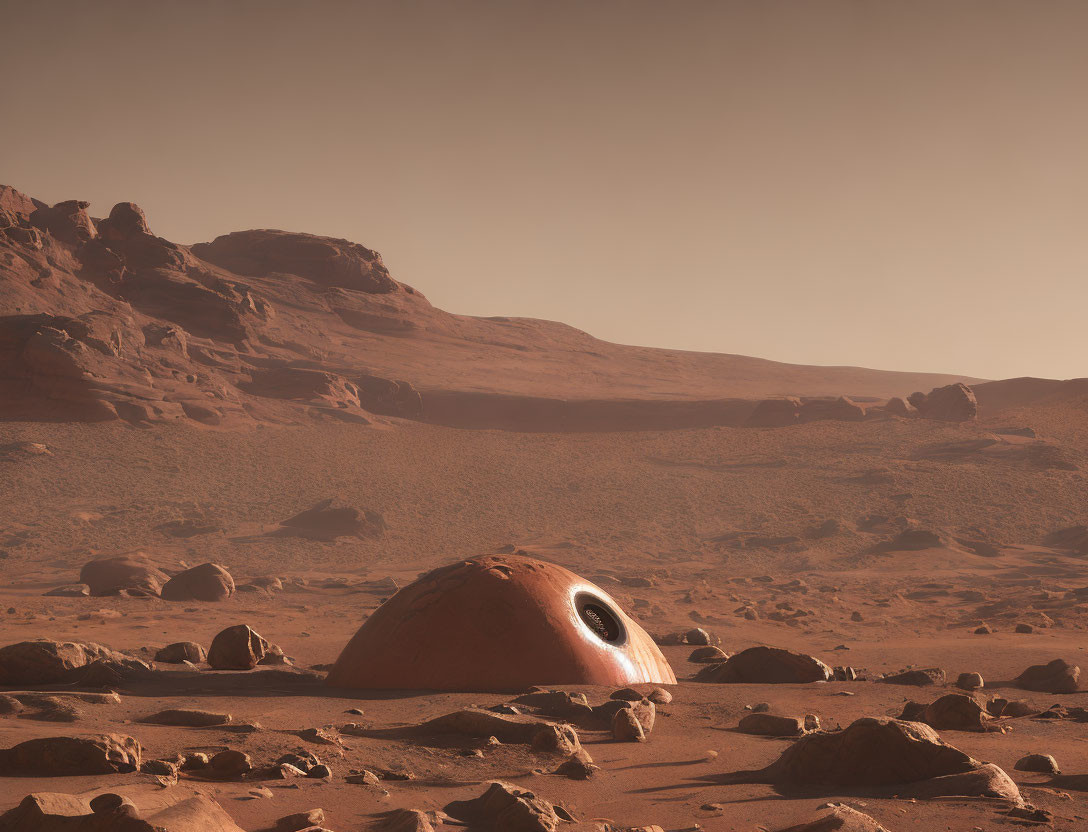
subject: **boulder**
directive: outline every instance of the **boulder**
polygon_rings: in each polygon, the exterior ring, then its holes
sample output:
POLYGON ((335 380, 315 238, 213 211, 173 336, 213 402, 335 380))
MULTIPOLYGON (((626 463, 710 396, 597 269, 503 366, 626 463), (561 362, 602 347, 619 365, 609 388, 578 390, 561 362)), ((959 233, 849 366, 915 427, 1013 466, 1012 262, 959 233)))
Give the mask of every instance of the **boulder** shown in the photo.
POLYGON ((42 594, 47 597, 86 597, 90 595, 90 588, 85 584, 80 583, 61 586, 59 586, 42 594))
POLYGON ((889 540, 876 545, 873 549, 876 553, 906 551, 918 551, 942 546, 945 542, 939 533, 925 529, 907 529, 897 534, 889 540))
POLYGON ((158 596, 164 583, 169 580, 169 576, 141 552, 91 561, 83 566, 80 575, 80 582, 89 585, 91 596, 105 596, 116 595, 124 592, 128 594, 158 596))
POLYGON ((957 677, 956 685, 960 690, 972 691, 984 688, 984 681, 982 676, 977 673, 962 673, 957 677))
POLYGON ((803 423, 807 422, 827 420, 846 421, 862 421, 865 417, 865 409, 846 397, 840 397, 836 399, 813 399, 804 401, 798 411, 798 421, 803 423))
POLYGON ((904 671, 900 673, 884 677, 879 680, 884 683, 908 686, 929 686, 945 684, 946 678, 944 670, 940 668, 922 668, 904 671))
POLYGON ((1055 659, 1045 665, 1033 665, 1016 677, 1015 684, 1020 688, 1026 690, 1058 694, 1067 693, 1073 693, 1077 691, 1080 672, 1080 668, 1061 659, 1055 659))
POLYGON ((228 714, 202 710, 188 709, 167 709, 140 719, 139 722, 150 724, 190 727, 206 727, 229 724, 233 718, 228 714))
POLYGON ((471 800, 451 802, 444 809, 452 818, 465 822, 470 826, 510 832, 556 832, 561 821, 553 805, 532 792, 501 781, 489 783, 488 789, 480 796, 471 800))
POLYGON ((77 737, 54 736, 29 740, 8 749, 0 750, 0 774, 7 775, 51 777, 109 774, 138 771, 141 764, 141 746, 133 737, 117 734, 77 737))
POLYGON ((885 411, 891 414, 902 417, 909 417, 917 415, 917 409, 902 398, 898 397, 893 397, 887 401, 884 407, 885 411))
POLYGON ((1050 755, 1038 754, 1030 754, 1020 758, 1015 764, 1014 769, 1021 771, 1051 774, 1060 774, 1060 769, 1054 757, 1050 755))
POLYGON ((144 211, 132 202, 123 202, 115 205, 107 218, 98 223, 98 231, 103 240, 116 242, 124 241, 143 236, 152 236, 144 211))
POLYGON ((843 788, 897 786, 953 775, 962 775, 978 771, 984 765, 956 748, 942 741, 932 728, 924 724, 885 718, 861 718, 842 731, 806 734, 784 751, 777 761, 761 771, 739 773, 736 782, 764 782, 789 787, 843 788))
POLYGON ((18 807, 0 817, 0 828, 7 832, 242 832, 222 807, 214 800, 202 794, 193 794, 183 789, 174 788, 148 798, 146 808, 139 809, 130 798, 105 792, 88 801, 77 795, 39 793, 26 796, 18 807))
MULTIPOLYGON (((484 739, 492 736, 506 744, 536 744, 538 735, 545 729, 559 728, 575 750, 579 747, 576 734, 570 726, 539 717, 520 714, 501 714, 474 708, 467 708, 414 725, 383 728, 344 727, 341 732, 356 736, 378 738, 402 738, 455 735, 484 739)), ((631 703, 613 700, 618 709, 630 708, 631 703)))
POLYGON ((726 661, 730 655, 716 646, 704 646, 696 649, 689 655, 688 661, 694 663, 718 663, 726 661))
POLYGON ((620 708, 614 713, 612 721, 612 735, 615 740, 623 742, 644 742, 647 736, 641 724, 630 708, 620 708))
POLYGON ((186 570, 169 579, 161 588, 161 598, 173 601, 201 601, 212 602, 226 600, 235 592, 235 584, 231 575, 223 566, 213 563, 205 563, 186 570))
POLYGON ((908 403, 914 407, 922 418, 945 421, 960 422, 977 420, 978 406, 975 395, 971 388, 961 383, 954 384, 932 389, 928 395, 917 391, 908 397, 908 403))
POLYGON ((927 705, 921 717, 924 722, 934 728, 941 730, 948 729, 970 731, 985 731, 986 725, 992 718, 983 705, 971 696, 961 693, 950 693, 927 705))
POLYGON ((381 536, 386 528, 383 518, 377 512, 341 505, 332 497, 318 503, 308 509, 281 522, 276 534, 282 536, 296 536, 308 539, 329 541, 344 536, 352 536, 360 538, 372 538, 381 536))
POLYGON ((170 644, 157 651, 153 661, 172 664, 180 664, 187 662, 198 664, 206 661, 206 652, 202 646, 194 642, 185 641, 170 644))
POLYGON ((724 662, 703 668, 694 678, 698 681, 726 683, 752 683, 756 684, 779 683, 802 683, 830 680, 833 675, 832 669, 814 657, 780 648, 757 646, 741 651, 724 662))
POLYGON ((714 644, 716 638, 702 628, 694 628, 682 634, 682 643, 693 645, 701 645, 706 646, 714 644))
POLYGON ((663 688, 657 687, 651 690, 647 697, 647 699, 657 705, 669 705, 673 700, 673 695, 667 690, 663 688))
POLYGON ((582 749, 570 756, 551 773, 575 780, 583 780, 591 778, 599 770, 599 766, 595 765, 590 755, 582 749))
POLYGON ((779 832, 890 832, 873 818, 844 805, 838 805, 822 810, 813 820, 788 827, 779 832))
POLYGON ((208 775, 215 779, 236 779, 253 769, 252 762, 248 754, 237 750, 229 749, 218 753, 210 758, 206 771, 208 775))
POLYGON ((1018 788, 1005 771, 995 764, 979 764, 977 768, 963 773, 946 775, 901 786, 896 789, 897 796, 901 798, 931 799, 945 797, 980 797, 1006 800, 1016 806, 1022 805, 1023 800, 1018 788))
POLYGON ((741 719, 737 730, 743 733, 765 736, 782 737, 793 737, 805 733, 804 721, 798 718, 781 716, 768 713, 751 713, 741 719))
POLYGON ((382 815, 379 823, 374 826, 384 832, 433 832, 443 821, 438 817, 439 813, 434 811, 426 812, 420 810, 396 809, 382 815))
POLYGON ((251 670, 263 659, 269 649, 269 643, 247 625, 241 624, 224 629, 215 636, 208 651, 207 657, 208 665, 217 670, 251 670))
POLYGON ((745 427, 780 427, 795 424, 799 421, 801 406, 800 399, 792 397, 777 399, 768 399, 760 401, 745 422, 745 427))
POLYGON ((387 379, 371 375, 365 375, 352 378, 357 387, 361 406, 368 411, 376 414, 409 418, 420 417, 424 411, 421 394, 409 382, 387 379))

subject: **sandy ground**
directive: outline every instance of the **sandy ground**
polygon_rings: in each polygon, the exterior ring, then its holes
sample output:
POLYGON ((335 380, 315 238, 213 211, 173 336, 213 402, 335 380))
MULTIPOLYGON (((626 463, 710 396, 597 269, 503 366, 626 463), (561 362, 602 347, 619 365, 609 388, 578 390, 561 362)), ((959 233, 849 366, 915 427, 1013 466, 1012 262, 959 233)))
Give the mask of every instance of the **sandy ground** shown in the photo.
MULTIPOLYGON (((703 625, 731 652, 756 644, 790 647, 873 676, 915 665, 981 673, 992 688, 1035 663, 1061 657, 1083 664, 1088 609, 1067 596, 1085 582, 1084 558, 1040 545, 1047 533, 1088 518, 1088 498, 1079 464, 1088 449, 1082 411, 1057 408, 1015 413, 1070 460, 1073 468, 1044 469, 1010 452, 933 458, 932 448, 988 435, 995 424, 951 425, 918 421, 813 424, 781 429, 554 435, 453 430, 394 420, 377 428, 327 424, 234 431, 189 427, 7 423, 0 426, 0 442, 45 442, 52 454, 0 461, 0 644, 41 637, 93 641, 131 652, 189 638, 207 645, 220 629, 243 621, 280 646, 302 667, 331 662, 382 596, 323 584, 325 578, 406 580, 448 561, 513 545, 601 582, 646 629, 659 634, 703 625), (238 580, 268 574, 309 580, 268 598, 239 594, 222 603, 172 603, 158 599, 42 597, 44 590, 77 580, 79 567, 94 556, 141 549, 169 567, 213 560, 226 564, 238 580), (264 536, 279 521, 330 495, 382 514, 389 529, 380 539, 320 542, 264 536), (871 551, 905 524, 938 531, 944 544, 923 551, 871 551), (218 530, 179 540, 158 527, 188 517, 218 530), (1000 553, 984 558, 955 541, 988 540, 1000 553), (613 579, 651 575, 654 586, 631 588, 613 579), (830 537, 813 536, 826 520, 838 521, 830 537), (1020 622, 1037 625, 1030 635, 1012 632, 1020 622), (998 632, 973 635, 984 620, 998 632), (747 606, 759 611, 753 622, 739 614, 747 606)), ((273 798, 250 799, 251 783, 201 783, 246 830, 262 829, 289 813, 322 806, 332 830, 355 830, 391 807, 430 809, 479 794, 489 778, 527 785, 584 821, 607 819, 621 826, 659 824, 667 829, 748 830, 780 828, 810 817, 817 806, 841 798, 892 829, 998 830, 1008 824, 991 801, 958 799, 919 802, 862 794, 780 795, 767 785, 722 786, 697 778, 769 764, 789 742, 736 733, 746 705, 767 702, 776 713, 818 715, 826 728, 863 716, 898 715, 906 700, 930 701, 942 692, 863 682, 765 686, 696 684, 688 647, 665 647, 680 680, 648 743, 627 745, 587 731, 582 740, 602 771, 589 782, 545 774, 558 760, 511 745, 487 750, 482 758, 460 756, 464 747, 345 736, 345 748, 309 745, 293 731, 354 721, 377 727, 417 722, 468 704, 491 705, 510 700, 502 694, 344 695, 313 689, 200 690, 184 685, 133 690, 117 705, 85 705, 75 725, 0 716, 0 747, 44 735, 122 731, 138 738, 152 758, 186 750, 243 749, 261 763, 298 748, 310 748, 334 769, 332 782, 270 783, 273 798), (222 710, 263 727, 251 734, 142 725, 133 720, 168 706, 222 710), (415 780, 383 783, 389 793, 343 782, 344 772, 371 766, 410 769, 415 780)), ((1055 829, 1088 829, 1088 803, 1081 793, 1045 786, 1049 777, 1012 770, 1020 755, 1053 753, 1066 774, 1088 774, 1088 735, 1081 723, 1029 719, 1012 720, 1006 733, 941 732, 946 741, 1011 773, 1030 802, 1055 812, 1055 829)), ((149 777, 120 775, 108 778, 0 779, 0 810, 32 791, 99 792, 149 777)), ((1019 694, 1037 705, 1088 705, 1088 695, 1019 694)), ((574 688, 602 701, 610 691, 574 688)))

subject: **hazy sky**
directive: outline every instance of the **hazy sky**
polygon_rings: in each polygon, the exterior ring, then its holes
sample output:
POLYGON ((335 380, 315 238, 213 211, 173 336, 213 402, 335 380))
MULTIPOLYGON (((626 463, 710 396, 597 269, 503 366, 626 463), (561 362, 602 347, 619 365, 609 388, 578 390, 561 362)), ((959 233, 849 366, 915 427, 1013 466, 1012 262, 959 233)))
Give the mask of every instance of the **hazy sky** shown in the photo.
POLYGON ((246 227, 274 227, 351 238, 381 251, 393 274, 451 312, 555 318, 617 342, 753 355, 792 362, 954 372, 982 377, 1088 375, 1088 2, 969 0, 830 0, 439 2, 0 0, 0 180, 42 199, 87 198, 98 215, 122 199, 140 203, 156 233, 187 244, 246 227))

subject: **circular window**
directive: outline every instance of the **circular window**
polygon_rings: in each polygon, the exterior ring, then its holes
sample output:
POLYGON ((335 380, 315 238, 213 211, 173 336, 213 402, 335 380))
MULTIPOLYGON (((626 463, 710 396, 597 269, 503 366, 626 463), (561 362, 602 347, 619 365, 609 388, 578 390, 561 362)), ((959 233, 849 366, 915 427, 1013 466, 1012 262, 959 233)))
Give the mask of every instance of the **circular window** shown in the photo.
POLYGON ((574 600, 579 617, 584 624, 599 639, 610 644, 617 644, 624 640, 624 629, 618 617, 604 601, 586 593, 578 593, 574 600))

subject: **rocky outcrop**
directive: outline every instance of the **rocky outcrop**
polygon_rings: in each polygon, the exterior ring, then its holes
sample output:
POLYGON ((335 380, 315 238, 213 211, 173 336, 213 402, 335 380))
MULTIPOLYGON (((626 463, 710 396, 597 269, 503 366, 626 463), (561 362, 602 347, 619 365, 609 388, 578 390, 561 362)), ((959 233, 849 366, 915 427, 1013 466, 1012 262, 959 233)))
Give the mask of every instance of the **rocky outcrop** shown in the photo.
POLYGON ((407 381, 396 381, 372 375, 361 375, 352 378, 357 387, 359 400, 363 408, 370 412, 377 414, 409 418, 415 418, 423 415, 423 404, 421 394, 407 381))
POLYGON ((337 374, 318 370, 288 367, 278 367, 253 371, 250 382, 239 384, 243 390, 259 396, 294 401, 325 404, 334 407, 349 409, 361 409, 359 388, 352 382, 337 374))
POLYGON ((923 418, 943 421, 962 422, 976 420, 978 413, 978 405, 974 392, 965 384, 958 383, 934 389, 928 394, 918 392, 912 393, 908 398, 908 403, 916 409, 919 416, 923 418))
POLYGON ((1078 554, 1088 554, 1088 526, 1082 525, 1077 525, 1058 530, 1047 535, 1044 540, 1045 544, 1056 548, 1067 549, 1078 554))
POLYGON ((780 683, 798 683, 826 681, 833 677, 832 669, 816 658, 781 648, 758 646, 744 650, 721 663, 705 667, 694 677, 696 681, 724 683, 775 684, 780 683))
POLYGON ((295 275, 309 279, 323 287, 338 287, 373 294, 393 293, 403 288, 392 279, 377 252, 347 240, 274 230, 252 230, 232 233, 218 237, 210 243, 197 244, 191 248, 197 256, 240 275, 265 276, 277 273, 295 275))
POLYGON ((98 235, 93 222, 86 211, 90 203, 79 200, 69 200, 56 203, 51 207, 39 207, 30 216, 30 222, 38 228, 52 235, 60 241, 74 245, 79 245, 93 239, 98 235))
POLYGON ((118 403, 127 404, 132 397, 125 390, 139 394, 148 387, 148 377, 126 363, 126 345, 137 346, 143 339, 130 321, 117 317, 89 313, 77 318, 45 314, 0 316, 0 418, 35 418, 43 420, 106 421, 119 418, 118 403))

